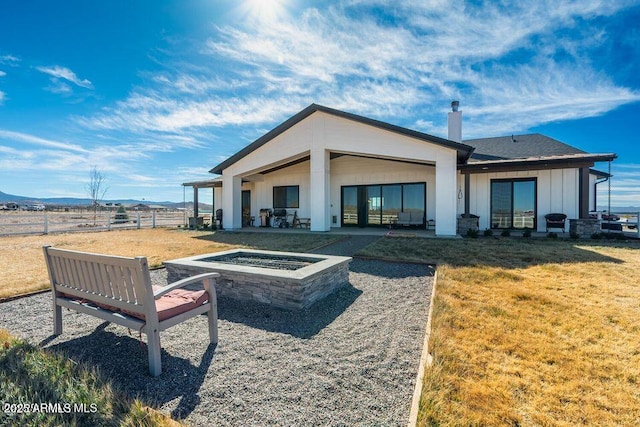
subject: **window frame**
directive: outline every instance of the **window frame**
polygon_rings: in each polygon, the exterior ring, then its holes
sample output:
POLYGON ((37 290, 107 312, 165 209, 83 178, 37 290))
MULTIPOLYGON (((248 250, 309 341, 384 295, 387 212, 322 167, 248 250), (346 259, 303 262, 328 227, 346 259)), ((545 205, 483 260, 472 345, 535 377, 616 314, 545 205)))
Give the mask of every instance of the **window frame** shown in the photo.
POLYGON ((299 209, 300 205, 300 194, 299 185, 286 185, 282 186, 274 186, 272 191, 273 201, 273 209, 283 209, 294 208, 299 209), (278 206, 276 202, 280 200, 276 197, 276 192, 280 190, 284 190, 284 206, 278 206), (296 202, 289 206, 289 191, 295 190, 297 194, 296 202))
POLYGON ((538 202, 538 181, 537 177, 525 177, 521 178, 510 178, 490 179, 490 201, 489 224, 491 229, 502 230, 525 230, 526 228, 514 228, 514 183, 519 182, 533 182, 534 186, 533 197, 534 212, 533 213, 533 231, 537 230, 538 202), (493 183, 510 183, 510 213, 511 227, 507 228, 493 228, 493 222, 494 203, 493 194, 493 183))
POLYGON ((426 181, 422 182, 419 181, 415 182, 401 182, 377 184, 367 184, 345 185, 340 187, 341 204, 340 206, 341 222, 340 220, 341 227, 388 227, 392 224, 384 223, 382 216, 383 201, 380 207, 381 218, 379 223, 371 223, 366 220, 359 221, 355 224, 344 222, 344 188, 356 188, 358 193, 357 201, 358 205, 356 209, 358 216, 366 214, 361 209, 360 205, 365 202, 367 197, 366 192, 366 188, 371 187, 379 187, 381 198, 384 198, 384 187, 396 186, 400 186, 400 191, 401 211, 405 210, 405 197, 404 186, 419 185, 423 187, 423 205, 422 203, 423 222, 421 226, 426 228, 428 222, 426 219, 427 215, 427 195, 428 185, 426 181))

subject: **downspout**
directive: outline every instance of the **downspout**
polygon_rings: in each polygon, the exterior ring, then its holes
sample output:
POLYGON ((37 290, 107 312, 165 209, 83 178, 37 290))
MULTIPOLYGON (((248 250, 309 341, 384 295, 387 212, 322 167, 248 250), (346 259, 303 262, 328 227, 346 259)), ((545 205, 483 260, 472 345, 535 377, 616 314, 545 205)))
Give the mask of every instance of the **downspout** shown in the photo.
POLYGON ((606 177, 594 183, 594 204, 593 211, 597 211, 597 188, 598 184, 604 183, 605 182, 609 180, 609 177, 606 177))
POLYGON ((469 217, 470 211, 470 174, 468 173, 464 175, 465 188, 464 201, 464 211, 465 217, 469 217))

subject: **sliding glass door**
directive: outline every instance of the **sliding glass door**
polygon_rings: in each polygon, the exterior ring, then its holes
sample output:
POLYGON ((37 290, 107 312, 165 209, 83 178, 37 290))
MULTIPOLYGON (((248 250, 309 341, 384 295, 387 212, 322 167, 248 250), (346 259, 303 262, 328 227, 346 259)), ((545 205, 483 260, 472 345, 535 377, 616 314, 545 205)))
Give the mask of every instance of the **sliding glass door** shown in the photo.
POLYGON ((415 218, 422 218, 423 226, 426 207, 425 199, 426 183, 401 183, 399 184, 388 184, 353 186, 342 186, 342 225, 363 227, 370 226, 388 226, 397 220, 399 212, 411 212, 415 218))
POLYGON ((358 187, 342 187, 342 221, 343 225, 358 225, 358 204, 358 187))
POLYGON ((498 229, 522 229, 527 228, 532 229, 536 229, 536 211, 537 189, 537 182, 536 178, 526 178, 522 179, 491 180, 491 228, 498 229))

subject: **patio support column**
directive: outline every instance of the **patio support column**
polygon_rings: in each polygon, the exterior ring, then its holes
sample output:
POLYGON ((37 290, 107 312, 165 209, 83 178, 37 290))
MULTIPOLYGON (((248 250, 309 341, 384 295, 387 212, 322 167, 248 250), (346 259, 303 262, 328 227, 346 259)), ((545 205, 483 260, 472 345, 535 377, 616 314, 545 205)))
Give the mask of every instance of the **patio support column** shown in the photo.
POLYGON ((436 231, 436 236, 456 236, 456 210, 457 202, 456 185, 457 181, 456 176, 457 171, 456 162, 456 153, 454 152, 443 154, 437 159, 435 168, 436 170, 435 189, 436 231))
POLYGON ((311 231, 330 231, 330 152, 322 147, 317 148, 312 148, 310 158, 310 193, 311 231))
POLYGON ((194 192, 193 199, 194 206, 193 210, 194 222, 195 220, 194 225, 197 224, 197 220, 199 213, 199 208, 198 203, 199 205, 198 196, 198 186, 194 184, 193 188, 194 192))
POLYGON ((579 181, 578 190, 579 198, 578 217, 581 219, 585 219, 589 218, 589 167, 583 167, 579 169, 579 181))
POLYGON ((241 228, 242 223, 241 210, 241 190, 242 180, 240 176, 233 176, 231 172, 224 169, 222 179, 222 202, 221 207, 223 210, 223 228, 228 230, 241 228))

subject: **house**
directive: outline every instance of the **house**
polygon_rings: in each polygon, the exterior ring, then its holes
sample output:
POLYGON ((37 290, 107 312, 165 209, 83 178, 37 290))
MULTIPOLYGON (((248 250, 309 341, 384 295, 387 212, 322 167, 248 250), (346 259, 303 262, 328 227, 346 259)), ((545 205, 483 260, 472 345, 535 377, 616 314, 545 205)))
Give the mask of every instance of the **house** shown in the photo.
POLYGON ((183 184, 193 187, 197 204, 197 188, 214 187, 214 209, 223 209, 223 228, 237 229, 248 225, 247 216, 257 217, 261 209, 284 209, 310 219, 311 231, 326 231, 339 227, 390 227, 396 223, 400 212, 411 213, 412 222, 419 228, 435 227, 435 235, 452 236, 457 234, 457 221, 464 214, 477 214, 480 228, 528 228, 545 231, 544 215, 553 212, 564 212, 569 218, 586 219, 595 205, 596 184, 600 178, 608 179, 609 175, 592 169, 595 162, 611 161, 617 157, 614 153, 590 154, 540 134, 478 139, 462 141, 462 114, 455 100, 448 116, 448 140, 376 120, 315 104, 309 106, 210 170, 221 177, 213 180, 183 184))

